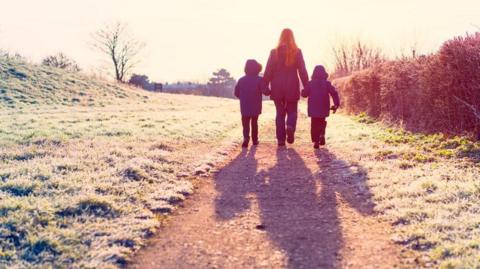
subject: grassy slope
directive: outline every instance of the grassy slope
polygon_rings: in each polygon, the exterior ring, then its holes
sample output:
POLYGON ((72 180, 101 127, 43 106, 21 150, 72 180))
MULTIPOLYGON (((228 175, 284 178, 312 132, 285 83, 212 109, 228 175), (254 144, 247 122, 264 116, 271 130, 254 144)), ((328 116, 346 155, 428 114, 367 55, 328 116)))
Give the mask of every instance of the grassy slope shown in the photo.
POLYGON ((237 125, 237 102, 223 99, 150 93, 134 90, 49 68, 2 60, 0 71, 0 187, 0 267, 16 265, 23 267, 52 265, 56 267, 105 267, 122 264, 132 251, 140 247, 144 237, 150 234, 159 222, 154 213, 168 212, 192 190, 192 183, 177 176, 214 147, 237 125))
POLYGON ((56 69, 43 66, 32 65, 15 59, 0 55, 0 109, 9 108, 21 109, 41 105, 66 105, 101 106, 111 104, 117 104, 123 99, 141 98, 144 95, 139 92, 127 91, 116 84, 95 80, 90 80, 79 74, 66 72, 60 69, 56 69))

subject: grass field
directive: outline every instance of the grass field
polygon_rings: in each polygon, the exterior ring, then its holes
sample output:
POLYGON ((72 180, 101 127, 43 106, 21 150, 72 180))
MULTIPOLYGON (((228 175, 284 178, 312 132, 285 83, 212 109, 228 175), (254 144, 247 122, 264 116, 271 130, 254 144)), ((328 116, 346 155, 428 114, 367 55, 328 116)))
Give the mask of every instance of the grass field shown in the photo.
POLYGON ((55 266, 74 264, 81 266, 95 267, 109 263, 115 264, 124 262, 125 257, 133 250, 139 247, 142 238, 152 233, 158 222, 153 213, 169 212, 175 204, 192 192, 191 183, 176 176, 215 147, 237 124, 236 105, 231 101, 207 98, 158 94, 149 96, 149 103, 117 105, 100 108, 36 108, 32 111, 9 111, 0 115, 0 197, 2 201, 0 205, 0 265, 23 264, 51 264, 55 266))
POLYGON ((27 267, 37 266, 101 268, 123 264, 131 252, 139 248, 144 237, 152 234, 159 221, 157 213, 168 213, 179 202, 192 192, 192 183, 183 178, 196 162, 210 152, 238 126, 238 104, 232 100, 179 95, 157 94, 126 88, 53 69, 8 61, 2 63, 0 87, 0 159, 0 268, 12 266, 27 267), (45 90, 46 85, 50 86, 55 88, 45 90), (79 101, 71 101, 78 96, 79 101))
MULTIPOLYGON (((163 214, 167 214, 194 189, 188 173, 194 169, 196 164, 214 151, 223 140, 240 137, 238 102, 233 100, 193 96, 149 93, 87 78, 80 75, 3 58, 0 65, 0 267, 108 268, 125 264, 133 252, 142 246, 146 237, 153 234, 163 214)), ((474 268, 480 266, 480 208, 478 202, 480 195, 480 145, 461 137, 414 134, 376 123, 363 114, 354 118, 337 114, 329 120, 328 140, 339 146, 335 148, 341 158, 364 168, 376 211, 391 224, 395 233, 392 240, 420 255, 424 264, 446 268, 474 268)), ((298 143, 309 143, 307 118, 300 118, 298 143)), ((270 102, 260 124, 273 124, 273 109, 270 102)), ((273 142, 273 134, 260 139, 273 142)), ((300 111, 306 111, 303 103, 300 111)))
POLYGON ((419 258, 419 267, 450 268, 478 268, 480 264, 480 207, 478 201, 480 193, 480 185, 478 181, 480 174, 480 143, 475 143, 460 137, 448 137, 439 134, 433 135, 414 134, 393 128, 389 128, 383 124, 374 122, 366 116, 362 115, 354 118, 339 116, 331 119, 331 128, 330 140, 335 140, 342 147, 335 147, 336 151, 341 153, 338 157, 356 163, 365 169, 368 187, 373 196, 376 211, 392 225, 394 234, 391 239, 396 243, 415 252, 419 258))

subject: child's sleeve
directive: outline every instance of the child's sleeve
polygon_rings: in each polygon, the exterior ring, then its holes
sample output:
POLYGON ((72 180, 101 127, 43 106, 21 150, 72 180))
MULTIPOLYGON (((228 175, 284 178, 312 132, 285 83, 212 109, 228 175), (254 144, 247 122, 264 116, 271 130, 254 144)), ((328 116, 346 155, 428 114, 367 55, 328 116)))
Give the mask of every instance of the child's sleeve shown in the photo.
POLYGON ((237 82, 234 90, 234 95, 238 98, 240 98, 240 91, 239 82, 237 82))
POLYGON ((334 106, 338 108, 339 106, 340 108, 340 100, 338 92, 334 86, 330 83, 329 91, 330 97, 331 95, 334 103, 334 106))

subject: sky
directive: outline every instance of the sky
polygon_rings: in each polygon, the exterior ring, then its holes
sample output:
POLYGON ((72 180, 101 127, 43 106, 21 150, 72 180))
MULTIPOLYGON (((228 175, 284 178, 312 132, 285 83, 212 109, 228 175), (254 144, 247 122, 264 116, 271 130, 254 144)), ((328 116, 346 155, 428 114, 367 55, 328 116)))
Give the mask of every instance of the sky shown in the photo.
POLYGON ((216 69, 225 68, 237 78, 242 75, 245 61, 252 58, 265 64, 270 50, 276 45, 281 29, 288 27, 294 31, 298 44, 304 54, 308 71, 318 64, 332 66, 331 50, 334 44, 359 38, 381 47, 388 55, 398 55, 402 52, 407 53, 413 45, 421 53, 429 53, 437 50, 443 42, 453 37, 480 29, 480 1, 476 0, 304 0, 146 0, 128 1, 124 0, 0 0, 0 48, 26 57, 33 62, 39 62, 47 55, 62 52, 77 61, 85 72, 97 72, 110 67, 108 59, 91 47, 92 33, 106 25, 119 21, 127 23, 132 34, 146 44, 135 72, 148 75, 151 80, 166 82, 186 81, 205 82, 216 69))

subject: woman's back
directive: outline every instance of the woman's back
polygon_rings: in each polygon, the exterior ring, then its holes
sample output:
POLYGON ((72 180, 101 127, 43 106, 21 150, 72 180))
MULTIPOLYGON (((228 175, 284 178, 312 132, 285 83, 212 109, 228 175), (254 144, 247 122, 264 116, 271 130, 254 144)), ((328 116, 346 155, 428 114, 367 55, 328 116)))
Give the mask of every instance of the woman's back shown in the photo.
POLYGON ((300 96, 300 90, 299 76, 305 86, 308 81, 308 74, 306 70, 302 53, 300 49, 297 50, 291 63, 288 63, 287 58, 288 50, 286 46, 279 46, 279 47, 271 51, 266 70, 264 75, 264 79, 267 84, 270 83, 271 89, 271 98, 274 100, 284 99, 288 101, 297 101, 300 96))
POLYGON ((298 102, 300 98, 300 87, 299 76, 304 86, 308 83, 308 75, 302 53, 295 41, 294 35, 292 30, 287 28, 282 30, 277 46, 271 51, 262 83, 262 88, 265 93, 269 93, 271 98, 274 102, 276 110, 276 135, 279 146, 284 146, 286 142, 294 144, 294 137, 298 115, 298 102))

